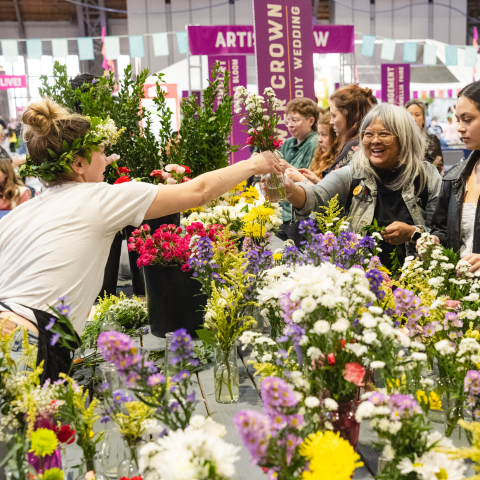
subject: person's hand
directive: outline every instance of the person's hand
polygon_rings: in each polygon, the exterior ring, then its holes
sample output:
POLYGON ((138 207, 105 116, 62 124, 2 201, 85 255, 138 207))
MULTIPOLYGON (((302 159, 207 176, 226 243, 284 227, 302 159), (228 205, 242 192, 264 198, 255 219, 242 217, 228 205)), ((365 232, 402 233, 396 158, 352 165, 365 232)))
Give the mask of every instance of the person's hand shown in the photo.
POLYGON ((399 245, 408 241, 409 241, 415 232, 415 227, 402 222, 398 222, 396 221, 391 224, 381 231, 380 234, 386 242, 395 245, 399 245))
POLYGON ((260 154, 253 154, 249 161, 254 162, 255 170, 255 175, 264 175, 270 173, 274 173, 278 174, 283 173, 283 171, 279 163, 279 159, 273 153, 269 151, 265 151, 260 154))
POLYGON ((467 255, 461 259, 470 263, 472 265, 471 266, 468 271, 469 273, 473 274, 477 271, 480 270, 480 254, 472 254, 474 253, 467 255))
POLYGON ((305 176, 308 180, 314 184, 318 184, 317 183, 322 180, 310 170, 308 169, 302 168, 298 170, 301 174, 305 176))
MULTIPOLYGON (((293 193, 297 187, 295 183, 290 179, 286 176, 284 178, 284 183, 287 199, 289 195, 289 194, 293 193)), ((264 176, 262 176, 260 184, 261 191, 265 198, 268 200, 268 196, 265 183, 266 185, 267 178, 264 176)))
POLYGON ((305 178, 297 169, 293 168, 287 168, 285 171, 285 176, 290 179, 294 182, 301 182, 305 180, 305 178))

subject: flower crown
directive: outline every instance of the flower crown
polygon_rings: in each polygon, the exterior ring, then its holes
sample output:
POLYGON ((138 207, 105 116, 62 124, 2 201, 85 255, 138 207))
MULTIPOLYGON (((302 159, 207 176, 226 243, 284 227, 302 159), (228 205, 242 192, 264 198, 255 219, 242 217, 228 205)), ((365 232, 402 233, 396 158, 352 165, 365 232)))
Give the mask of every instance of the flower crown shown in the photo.
POLYGON ((35 165, 29 154, 27 155, 25 164, 21 165, 18 170, 19 177, 39 177, 48 182, 53 180, 56 175, 64 171, 72 172, 71 166, 79 152, 83 152, 89 164, 91 163, 91 151, 99 151, 99 146, 104 145, 112 145, 116 144, 118 138, 125 128, 117 130, 114 122, 108 117, 104 120, 98 117, 86 117, 90 122, 90 128, 85 136, 76 138, 70 146, 64 139, 63 144, 63 152, 59 155, 50 149, 47 149, 51 158, 45 158, 40 165, 35 165))

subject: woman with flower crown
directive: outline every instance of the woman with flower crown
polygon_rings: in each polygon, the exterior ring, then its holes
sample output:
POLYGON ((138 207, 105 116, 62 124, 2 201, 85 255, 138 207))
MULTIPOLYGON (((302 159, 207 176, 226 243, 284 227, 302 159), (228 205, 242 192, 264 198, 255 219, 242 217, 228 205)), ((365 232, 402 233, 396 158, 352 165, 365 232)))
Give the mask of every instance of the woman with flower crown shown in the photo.
POLYGON ((66 296, 69 307, 65 310, 77 333, 81 332, 102 283, 104 269, 110 246, 116 233, 128 225, 139 226, 143 221, 198 207, 216 198, 251 176, 280 171, 277 161, 272 153, 266 152, 226 168, 206 173, 189 182, 176 185, 157 185, 135 182, 113 185, 102 182, 107 161, 103 151, 105 145, 114 143, 119 135, 112 121, 87 117, 69 112, 48 98, 29 105, 23 116, 24 134, 30 155, 22 169, 24 175, 39 177, 48 188, 39 196, 21 205, 0 221, 0 319, 10 319, 0 325, 6 333, 20 325, 28 328, 30 343, 38 343, 38 361, 45 360, 44 377, 55 380, 60 372, 67 371, 71 362, 69 349, 55 345, 56 338, 50 333, 51 323, 50 306, 56 305, 60 297, 66 296))

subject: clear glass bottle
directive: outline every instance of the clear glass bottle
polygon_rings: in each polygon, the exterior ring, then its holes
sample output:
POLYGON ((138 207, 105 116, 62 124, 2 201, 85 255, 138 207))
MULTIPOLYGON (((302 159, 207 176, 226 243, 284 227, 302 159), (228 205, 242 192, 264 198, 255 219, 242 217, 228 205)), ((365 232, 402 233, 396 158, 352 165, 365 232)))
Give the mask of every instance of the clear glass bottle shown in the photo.
POLYGON ((237 348, 235 343, 226 352, 219 346, 215 347, 214 379, 215 387, 215 399, 217 403, 226 404, 236 403, 239 399, 239 369, 237 363, 237 348))
POLYGON ((264 186, 266 195, 270 203, 277 203, 286 199, 285 178, 283 174, 277 174, 271 173, 264 176, 265 181, 264 186))
POLYGON ((166 341, 163 372, 164 375, 167 379, 180 372, 180 369, 178 365, 172 365, 171 360, 174 356, 171 351, 171 347, 173 332, 169 332, 165 334, 166 341))
POLYGON ((105 313, 105 318, 100 327, 100 332, 104 332, 113 331, 121 332, 123 330, 122 329, 118 322, 116 321, 114 311, 110 310, 105 313))
POLYGON ((125 453, 124 458, 121 462, 118 467, 117 476, 117 480, 119 480, 124 477, 131 479, 133 477, 140 476, 139 469, 139 450, 142 445, 142 442, 136 442, 124 440, 124 451, 125 453))

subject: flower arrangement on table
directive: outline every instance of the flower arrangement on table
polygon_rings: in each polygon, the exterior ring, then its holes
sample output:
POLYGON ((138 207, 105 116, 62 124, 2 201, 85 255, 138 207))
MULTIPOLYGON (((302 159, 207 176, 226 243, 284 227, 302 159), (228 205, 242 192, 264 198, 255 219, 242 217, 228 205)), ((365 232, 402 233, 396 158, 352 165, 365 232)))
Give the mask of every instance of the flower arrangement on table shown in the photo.
POLYGON ((192 211, 181 220, 182 225, 190 225, 196 222, 201 222, 207 225, 213 225, 217 224, 230 226, 230 230, 235 232, 240 238, 246 236, 257 240, 257 242, 276 231, 282 223, 281 216, 281 208, 279 204, 258 199, 258 191, 253 187, 245 188, 245 181, 226 194, 207 205, 201 208, 201 211, 192 211))
POLYGON ((192 173, 191 169, 187 166, 183 165, 172 164, 168 164, 163 169, 159 170, 155 170, 151 172, 150 176, 154 178, 155 184, 159 184, 170 185, 188 182, 192 179, 187 176, 192 173))
POLYGON ((185 233, 182 227, 178 227, 175 225, 162 225, 152 234, 148 225, 146 224, 133 231, 132 235, 128 240, 128 250, 137 252, 140 256, 136 263, 138 267, 148 266, 152 264, 161 265, 181 264, 183 272, 189 270, 188 261, 192 252, 191 244, 192 236, 196 236, 200 238, 209 234, 213 236, 219 225, 214 225, 205 227, 202 223, 196 221, 195 225, 188 226, 185 233))
MULTIPOLYGON (((253 93, 249 93, 242 85, 236 88, 234 96, 234 103, 235 113, 242 115, 240 123, 244 125, 247 132, 251 135, 247 141, 247 146, 252 146, 257 148, 260 152, 269 151, 273 152, 280 156, 279 149, 284 141, 279 139, 275 129, 281 118, 277 111, 277 99, 274 90, 269 87, 265 89, 264 94, 267 100, 262 96, 253 93)), ((269 200, 276 202, 286 199, 286 193, 283 179, 283 175, 278 176, 271 173, 266 182, 266 188, 269 200)))
POLYGON ((461 460, 453 460, 445 453, 436 451, 440 448, 453 450, 453 443, 436 431, 432 431, 431 425, 417 401, 410 395, 395 394, 389 395, 379 392, 369 392, 365 394, 366 400, 357 408, 356 417, 358 423, 369 418, 371 427, 378 435, 378 441, 373 445, 383 451, 381 459, 384 464, 382 471, 378 473, 376 478, 383 480, 406 480, 412 478, 432 479, 439 478, 451 479, 456 478, 461 479, 466 469, 465 463, 461 460))
POLYGON ((268 377, 262 382, 261 391, 264 413, 248 410, 241 410, 234 418, 236 428, 251 456, 252 463, 261 467, 267 474, 269 479, 281 478, 283 479, 302 478, 306 480, 338 478, 343 479, 350 478, 356 468, 361 466, 360 457, 349 443, 331 432, 318 432, 308 435, 304 415, 298 411, 298 395, 285 380, 277 377, 268 377))

